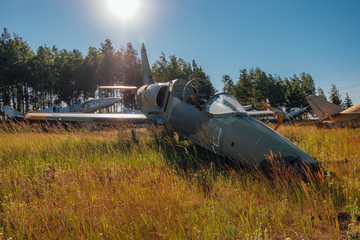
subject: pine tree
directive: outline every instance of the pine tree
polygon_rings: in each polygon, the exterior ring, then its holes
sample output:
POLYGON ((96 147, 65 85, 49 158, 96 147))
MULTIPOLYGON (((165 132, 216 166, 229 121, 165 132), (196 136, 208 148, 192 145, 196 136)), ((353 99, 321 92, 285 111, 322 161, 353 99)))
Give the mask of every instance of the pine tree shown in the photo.
POLYGON ((343 107, 348 107, 346 108, 351 107, 353 106, 353 105, 352 101, 349 96, 347 92, 346 94, 346 97, 344 101, 343 107))
POLYGON ((84 64, 82 76, 82 87, 84 94, 84 98, 86 99, 90 97, 94 97, 97 86, 98 85, 100 85, 99 80, 99 72, 101 60, 101 55, 99 51, 97 49, 93 47, 89 47, 88 52, 84 60, 84 64))
POLYGON ((238 101, 243 105, 252 104, 252 99, 251 101, 252 95, 252 82, 248 73, 246 69, 242 69, 241 71, 240 69, 240 75, 238 83, 235 85, 231 92, 238 101))
POLYGON ((288 79, 285 80, 286 90, 286 102, 285 104, 287 108, 300 107, 302 107, 306 105, 305 96, 303 92, 302 90, 301 92, 301 81, 295 74, 291 79, 291 81, 287 80, 288 79))
POLYGON ((339 91, 333 83, 331 89, 329 93, 330 94, 329 98, 331 102, 335 104, 340 106, 342 102, 340 97, 341 97, 339 93, 339 91))
POLYGON ((301 73, 301 76, 300 76, 302 84, 301 83, 301 88, 305 96, 316 93, 315 92, 315 84, 310 74, 305 73, 301 73))
POLYGON ((318 88, 317 92, 318 90, 318 96, 323 99, 326 100, 327 100, 327 98, 325 94, 324 93, 323 89, 319 87, 318 88))
POLYGON ((280 77, 278 76, 273 77, 270 73, 268 77, 268 78, 270 82, 269 95, 267 98, 271 106, 275 107, 279 107, 284 105, 285 101, 285 97, 286 87, 284 83, 280 77))
POLYGON ((234 83, 232 79, 231 79, 229 75, 224 75, 222 78, 222 82, 224 83, 223 92, 228 92, 229 94, 234 86, 234 83))
MULTIPOLYGON (((128 86, 135 86, 139 87, 143 85, 141 67, 141 61, 139 60, 137 51, 133 47, 131 43, 128 43, 126 48, 122 48, 121 53, 117 54, 122 57, 118 61, 122 63, 122 67, 120 71, 119 77, 122 76, 122 81, 118 82, 128 86)), ((134 94, 129 91, 125 91, 123 94, 123 103, 124 107, 135 108, 136 105, 135 102, 134 94)))
POLYGON ((251 69, 249 73, 251 81, 252 81, 252 102, 258 106, 262 106, 261 102, 269 98, 270 82, 266 74, 261 69, 257 67, 256 69, 251 69))

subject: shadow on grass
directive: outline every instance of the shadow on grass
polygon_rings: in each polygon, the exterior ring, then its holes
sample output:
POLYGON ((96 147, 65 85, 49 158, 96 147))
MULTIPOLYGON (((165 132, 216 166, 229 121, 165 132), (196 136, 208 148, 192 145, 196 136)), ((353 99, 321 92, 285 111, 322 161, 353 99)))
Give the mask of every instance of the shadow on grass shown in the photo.
POLYGON ((192 181, 196 181, 203 189, 205 193, 211 191, 212 185, 218 176, 224 177, 236 175, 238 177, 254 178, 258 177, 263 178, 264 176, 254 169, 248 166, 245 166, 230 159, 224 156, 222 156, 197 145, 190 141, 180 136, 175 132, 166 128, 159 128, 150 130, 151 140, 149 144, 156 146, 157 150, 163 157, 168 165, 181 176, 192 181))

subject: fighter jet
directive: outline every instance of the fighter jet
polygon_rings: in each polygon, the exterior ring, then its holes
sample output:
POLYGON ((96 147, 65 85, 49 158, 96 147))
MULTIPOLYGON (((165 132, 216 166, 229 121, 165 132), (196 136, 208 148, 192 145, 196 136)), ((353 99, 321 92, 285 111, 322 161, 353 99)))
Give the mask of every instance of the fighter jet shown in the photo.
POLYGON ((45 109, 40 111, 41 112, 46 113, 44 112, 65 113, 77 112, 88 113, 93 113, 103 108, 113 105, 118 102, 122 100, 122 98, 112 97, 114 98, 98 98, 100 99, 91 98, 85 101, 84 103, 76 104, 66 107, 62 107, 56 106, 48 108, 45 109))
MULTIPOLYGON (((86 102, 80 104, 76 104, 72 106, 65 107, 55 106, 44 109, 38 112, 33 112, 34 114, 32 115, 46 115, 46 113, 59 113, 57 114, 52 114, 54 115, 63 116, 60 114, 65 113, 93 113, 99 110, 112 105, 122 100, 122 98, 104 98, 96 99, 92 98, 85 101, 86 102)), ((25 118, 26 120, 26 115, 25 117, 19 112, 9 106, 5 106, 4 105, 3 110, 9 119, 17 118, 18 119, 25 118)))
POLYGON ((145 115, 136 112, 128 113, 76 113, 72 112, 68 113, 48 112, 31 112, 23 115, 14 109, 8 106, 4 106, 3 111, 5 112, 9 119, 23 120, 33 122, 53 122, 86 123, 97 124, 101 125, 116 124, 130 123, 139 124, 145 124, 143 123, 151 124, 155 124, 154 120, 148 119, 145 115))
POLYGON ((310 106, 313 110, 316 115, 319 119, 320 123, 322 121, 330 120, 334 122, 359 122, 360 120, 360 104, 358 104, 349 108, 345 109, 339 106, 329 102, 315 95, 312 94, 306 97, 306 98, 310 106))
POLYGON ((274 130, 277 130, 280 125, 284 122, 287 122, 292 120, 296 117, 304 113, 307 109, 305 108, 293 108, 289 110, 291 111, 287 113, 286 110, 280 110, 269 105, 264 101, 263 100, 263 105, 272 112, 275 117, 276 115, 276 119, 277 123, 274 128, 274 130))
POLYGON ((212 89, 204 87, 209 81, 202 79, 194 79, 190 81, 183 79, 177 79, 164 83, 157 83, 152 79, 148 60, 144 44, 143 43, 141 51, 144 85, 138 89, 136 96, 136 102, 139 109, 150 119, 164 123, 184 137, 204 148, 230 158, 234 161, 242 164, 263 169, 268 167, 268 159, 272 156, 276 156, 283 161, 286 165, 300 168, 305 165, 316 166, 319 164, 315 160, 287 139, 264 124, 251 117, 234 97, 228 93, 220 93, 213 96, 210 92, 207 96, 200 89, 212 89))

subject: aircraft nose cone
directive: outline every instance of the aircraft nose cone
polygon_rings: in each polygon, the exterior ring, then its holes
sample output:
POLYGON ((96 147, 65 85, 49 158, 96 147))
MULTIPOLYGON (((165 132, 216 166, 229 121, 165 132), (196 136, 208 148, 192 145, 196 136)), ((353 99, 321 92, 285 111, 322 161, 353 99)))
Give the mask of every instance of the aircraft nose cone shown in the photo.
POLYGON ((265 159, 270 158, 281 159, 287 164, 291 165, 300 163, 311 164, 317 164, 317 162, 310 156, 290 141, 262 123, 250 117, 238 117, 227 122, 231 122, 227 135, 233 140, 225 138, 224 143, 224 149, 231 153, 231 158, 235 159, 253 166, 260 166, 265 159))

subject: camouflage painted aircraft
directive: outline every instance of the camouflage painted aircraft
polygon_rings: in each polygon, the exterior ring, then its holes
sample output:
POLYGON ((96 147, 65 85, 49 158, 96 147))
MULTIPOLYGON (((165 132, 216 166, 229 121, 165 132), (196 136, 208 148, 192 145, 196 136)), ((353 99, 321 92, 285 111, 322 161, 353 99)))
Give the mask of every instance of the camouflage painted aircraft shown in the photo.
POLYGON ((306 97, 306 98, 309 104, 318 118, 319 118, 319 121, 323 121, 330 120, 334 122, 360 122, 360 104, 358 104, 349 108, 345 109, 339 106, 329 102, 315 95, 312 94, 306 97))
POLYGON ((156 83, 152 78, 149 64, 145 48, 143 43, 141 52, 143 71, 143 76, 144 86, 138 89, 136 96, 136 102, 138 107, 149 119, 153 119, 158 122, 163 122, 184 137, 209 150, 214 151, 218 154, 226 156, 239 163, 255 167, 266 168, 268 163, 267 158, 274 155, 283 160, 285 164, 300 168, 304 165, 317 166, 318 164, 315 160, 287 139, 264 124, 251 117, 234 97, 228 93, 220 93, 213 96, 209 87, 205 87, 209 82, 203 79, 194 79, 190 81, 183 79, 177 79, 164 83, 156 83), (208 94, 204 93, 202 89, 208 90, 208 94))

